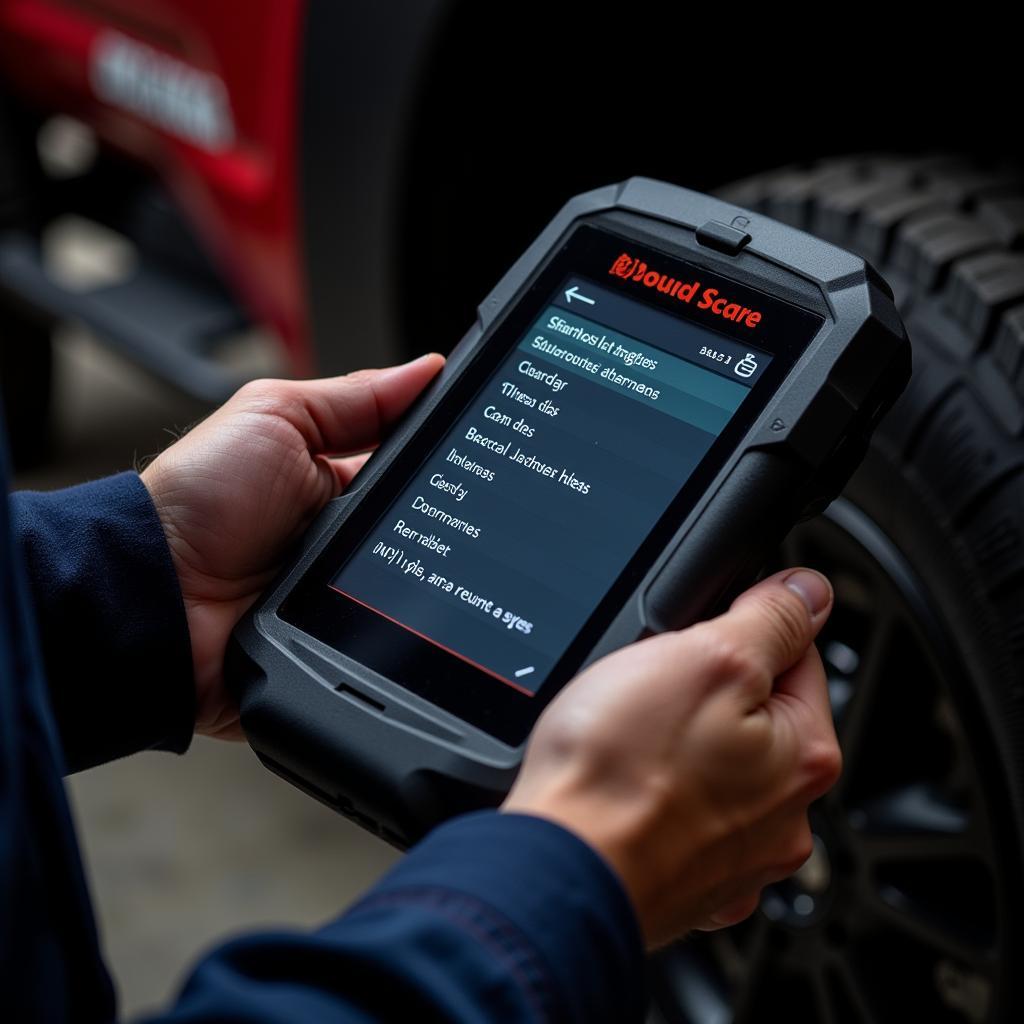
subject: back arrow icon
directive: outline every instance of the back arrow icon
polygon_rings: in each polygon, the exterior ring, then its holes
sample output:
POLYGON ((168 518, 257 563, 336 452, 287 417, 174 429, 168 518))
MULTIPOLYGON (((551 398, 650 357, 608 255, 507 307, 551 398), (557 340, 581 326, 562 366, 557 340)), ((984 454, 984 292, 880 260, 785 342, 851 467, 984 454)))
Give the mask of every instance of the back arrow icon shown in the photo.
POLYGON ((564 293, 568 304, 572 305, 571 302, 574 298, 591 305, 595 304, 595 300, 582 294, 578 290, 577 286, 574 286, 564 293))

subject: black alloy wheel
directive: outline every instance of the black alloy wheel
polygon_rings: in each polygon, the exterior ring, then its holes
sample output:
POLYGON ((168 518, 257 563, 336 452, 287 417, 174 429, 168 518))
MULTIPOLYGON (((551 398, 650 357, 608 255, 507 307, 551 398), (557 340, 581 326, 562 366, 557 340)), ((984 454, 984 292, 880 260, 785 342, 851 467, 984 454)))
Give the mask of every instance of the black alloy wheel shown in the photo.
POLYGON ((1013 904, 1005 897, 1018 887, 1020 866, 1005 855, 1013 846, 1001 832, 998 765, 991 764, 993 750, 975 750, 973 723, 978 718, 942 623, 934 617, 921 583, 898 550, 858 508, 841 500, 823 517, 792 532, 783 549, 783 564, 811 564, 828 573, 836 589, 836 608, 819 641, 845 764, 841 782, 811 810, 815 852, 798 873, 764 892, 759 913, 740 926, 681 943, 660 954, 654 974, 654 998, 667 1024, 721 1024, 768 1020, 781 1010, 789 1024, 870 1024, 910 1020, 980 1024, 995 1020, 996 996, 1012 983, 1007 941, 1013 904))

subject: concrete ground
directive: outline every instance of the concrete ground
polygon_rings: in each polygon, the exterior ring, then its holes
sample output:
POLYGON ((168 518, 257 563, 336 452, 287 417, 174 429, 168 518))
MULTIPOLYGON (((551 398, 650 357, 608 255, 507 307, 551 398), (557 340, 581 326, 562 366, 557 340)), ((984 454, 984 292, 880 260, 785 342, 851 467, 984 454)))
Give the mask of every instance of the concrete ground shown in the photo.
MULTIPOLYGON (((123 1017, 163 1004, 174 993, 197 954, 227 936, 252 928, 313 926, 334 916, 396 860, 396 852, 267 772, 245 745, 197 739, 185 757, 154 753, 141 754, 76 776, 68 782, 108 960, 120 991, 123 1017)), ((16 486, 50 489, 131 467, 136 458, 158 451, 204 411, 80 334, 69 333, 58 340, 56 398, 60 444, 51 465, 18 478, 16 486)))

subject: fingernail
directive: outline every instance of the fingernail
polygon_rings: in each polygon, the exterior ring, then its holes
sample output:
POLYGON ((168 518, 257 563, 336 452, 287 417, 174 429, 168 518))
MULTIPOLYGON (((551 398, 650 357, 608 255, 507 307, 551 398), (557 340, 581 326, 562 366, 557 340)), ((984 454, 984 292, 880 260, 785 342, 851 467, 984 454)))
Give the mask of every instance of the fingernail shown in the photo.
POLYGON ((820 573, 807 569, 798 569, 783 579, 783 583, 803 600, 812 616, 816 615, 824 610, 828 605, 832 596, 832 589, 828 580, 820 573))

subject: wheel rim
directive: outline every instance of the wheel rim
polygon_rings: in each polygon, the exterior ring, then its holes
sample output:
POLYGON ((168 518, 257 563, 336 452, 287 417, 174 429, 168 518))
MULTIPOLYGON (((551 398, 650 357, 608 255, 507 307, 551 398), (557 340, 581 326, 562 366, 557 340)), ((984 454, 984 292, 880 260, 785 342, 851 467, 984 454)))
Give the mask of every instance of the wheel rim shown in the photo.
POLYGON ((783 564, 811 564, 828 573, 836 588, 836 607, 819 641, 844 758, 844 773, 837 787, 810 809, 816 847, 808 863, 794 877, 765 890, 758 913, 730 930, 693 937, 659 954, 653 965, 653 1001, 669 1024, 739 1024, 777 1019, 781 1010, 790 1024, 883 1024, 913 1020, 982 1024, 1003 1019, 1011 907, 1013 837, 999 817, 1001 778, 980 747, 977 713, 954 654, 920 584, 899 552, 863 512, 841 499, 821 517, 794 530, 782 549, 783 564))

